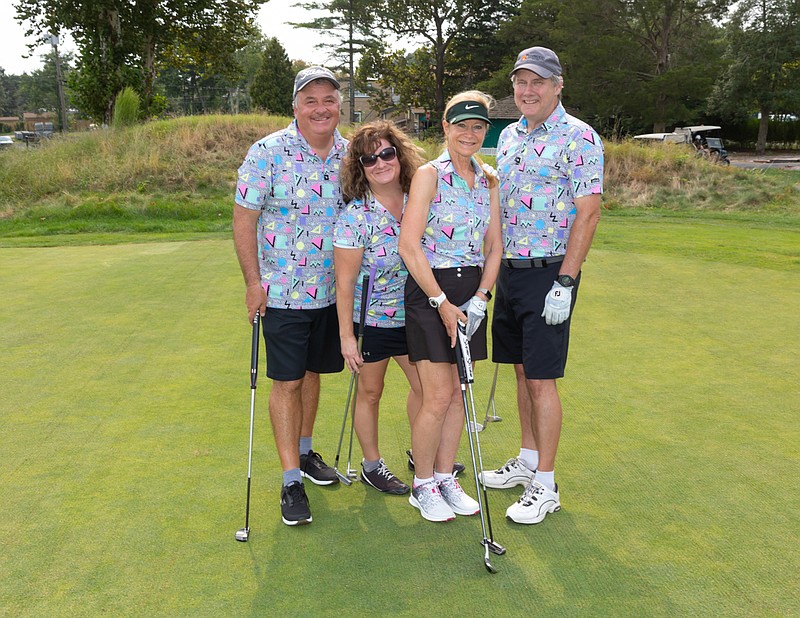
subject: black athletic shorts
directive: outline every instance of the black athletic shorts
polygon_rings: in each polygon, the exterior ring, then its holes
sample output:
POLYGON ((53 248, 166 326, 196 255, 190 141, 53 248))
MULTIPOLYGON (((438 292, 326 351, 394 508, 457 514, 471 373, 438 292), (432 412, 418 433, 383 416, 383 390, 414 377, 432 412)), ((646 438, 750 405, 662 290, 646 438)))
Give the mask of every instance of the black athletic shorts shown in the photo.
MULTIPOLYGON (((405 327, 383 328, 366 325, 364 331, 362 346, 362 357, 365 363, 377 362, 389 358, 408 355, 405 327)), ((358 325, 354 322, 354 334, 358 333, 358 325)))
POLYGON ((280 381, 290 381, 302 379, 307 371, 318 373, 335 373, 343 370, 344 362, 341 353, 336 306, 332 305, 326 308, 300 310, 267 308, 262 320, 263 337, 266 345, 267 378, 280 381))
MULTIPOLYGON (((430 306, 428 297, 410 275, 405 286, 406 332, 408 343, 409 361, 425 360, 455 364, 455 355, 445 328, 437 309, 430 306)), ((483 270, 476 267, 460 267, 462 268, 433 269, 434 276, 449 301, 457 306, 461 306, 473 297, 479 286, 483 270)), ((486 330, 486 317, 470 340, 470 352, 473 361, 487 359, 486 330)))
POLYGON ((561 262, 538 268, 515 269, 501 264, 497 281, 492 324, 492 360, 497 363, 523 364, 526 379, 553 379, 563 377, 568 355, 570 324, 577 297, 580 273, 572 292, 572 307, 569 318, 562 324, 554 326, 547 325, 542 315, 545 297, 552 287, 561 267, 561 262))

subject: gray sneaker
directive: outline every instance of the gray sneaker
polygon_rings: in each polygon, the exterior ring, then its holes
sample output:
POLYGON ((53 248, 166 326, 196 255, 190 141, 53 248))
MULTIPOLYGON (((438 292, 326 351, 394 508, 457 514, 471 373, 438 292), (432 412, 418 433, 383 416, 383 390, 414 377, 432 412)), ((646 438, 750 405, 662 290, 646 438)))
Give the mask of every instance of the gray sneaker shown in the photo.
POLYGON ((480 512, 480 508, 479 503, 467 495, 463 490, 455 477, 449 477, 439 482, 439 489, 445 501, 457 515, 473 515, 480 512))
POLYGON ((430 481, 417 486, 412 487, 409 503, 413 506, 419 509, 421 514, 426 520, 436 522, 450 521, 455 519, 455 513, 447 503, 442 496, 436 481, 430 481))

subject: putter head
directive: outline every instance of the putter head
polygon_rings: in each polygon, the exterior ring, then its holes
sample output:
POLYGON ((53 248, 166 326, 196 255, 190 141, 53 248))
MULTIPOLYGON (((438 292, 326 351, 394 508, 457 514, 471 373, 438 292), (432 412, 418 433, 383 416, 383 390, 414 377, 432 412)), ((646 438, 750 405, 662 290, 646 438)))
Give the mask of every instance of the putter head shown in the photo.
POLYGON ((470 421, 469 423, 468 430, 471 432, 482 432, 484 429, 484 425, 470 421))
POLYGON ((496 422, 501 422, 502 418, 496 415, 487 415, 485 418, 485 423, 496 422))
POLYGON ((493 541, 494 540, 485 539, 484 542, 488 550, 497 555, 502 555, 506 553, 506 548, 503 546, 493 541))
POLYGON ((348 486, 352 485, 352 480, 337 470, 335 470, 336 474, 339 479, 344 485, 348 486))
POLYGON ((348 467, 347 471, 346 476, 347 474, 348 479, 357 479, 358 477, 358 471, 354 469, 348 467))
POLYGON ((484 564, 486 568, 489 573, 496 574, 497 572, 496 570, 490 562, 488 545, 484 544, 486 546, 484 560, 484 564))
POLYGON ((242 528, 235 533, 235 539, 240 542, 247 542, 249 535, 249 528, 242 528))

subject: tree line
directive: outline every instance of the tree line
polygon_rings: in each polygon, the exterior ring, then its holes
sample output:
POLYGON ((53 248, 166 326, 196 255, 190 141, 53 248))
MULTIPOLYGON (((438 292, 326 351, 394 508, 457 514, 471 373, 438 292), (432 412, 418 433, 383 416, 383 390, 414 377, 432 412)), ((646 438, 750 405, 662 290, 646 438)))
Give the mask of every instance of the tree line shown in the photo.
MULTIPOLYGON (((318 0, 299 4, 324 16, 294 25, 319 31, 320 45, 331 59, 326 65, 352 77, 357 89, 371 93, 376 108, 422 107, 438 119, 450 94, 474 86, 501 98, 512 93, 508 75, 519 50, 538 44, 558 51, 565 73, 564 104, 608 135, 622 135, 710 121, 731 124, 760 114, 758 144, 763 150, 771 117, 800 113, 800 0, 437 0, 318 0)), ((69 59, 68 84, 72 105, 101 122, 110 119, 115 95, 127 85, 141 94, 142 117, 159 115, 166 110, 191 113, 222 109, 235 112, 258 108, 289 114, 292 78, 297 69, 277 40, 264 38, 254 23, 258 0, 77 0, 16 0, 17 16, 28 24, 32 35, 69 30, 78 48, 74 59, 69 59)), ((14 85, 0 70, 0 108, 7 110, 14 85)))

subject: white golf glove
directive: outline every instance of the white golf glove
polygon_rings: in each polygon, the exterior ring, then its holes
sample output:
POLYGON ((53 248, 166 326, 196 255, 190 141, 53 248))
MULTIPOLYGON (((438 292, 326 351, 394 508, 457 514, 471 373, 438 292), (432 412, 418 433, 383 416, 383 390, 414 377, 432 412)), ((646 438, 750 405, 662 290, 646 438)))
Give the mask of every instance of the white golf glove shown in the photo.
POLYGON ((499 175, 496 169, 490 165, 486 163, 483 163, 482 168, 485 174, 488 175, 492 176, 499 180, 499 175))
POLYGON ((557 325, 562 323, 568 319, 570 312, 572 296, 572 288, 563 286, 557 282, 554 282, 553 286, 546 296, 542 315, 548 325, 557 325))
POLYGON ((469 341, 472 336, 478 329, 486 314, 486 302, 477 296, 474 296, 466 303, 458 308, 465 313, 468 319, 466 326, 466 336, 469 341))

